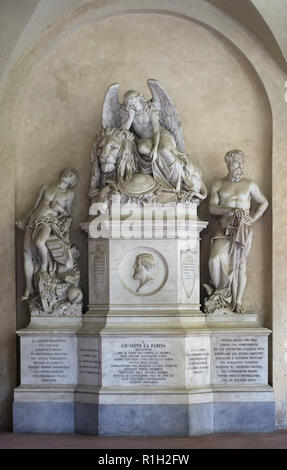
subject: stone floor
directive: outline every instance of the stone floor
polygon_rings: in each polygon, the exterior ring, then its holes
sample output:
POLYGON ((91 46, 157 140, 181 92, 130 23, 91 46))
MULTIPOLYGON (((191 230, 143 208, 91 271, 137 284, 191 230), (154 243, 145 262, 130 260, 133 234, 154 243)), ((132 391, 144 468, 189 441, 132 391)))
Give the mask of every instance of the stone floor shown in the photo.
POLYGON ((272 434, 225 434, 205 435, 192 437, 180 438, 98 438, 95 436, 73 435, 63 434, 59 435, 35 434, 16 434, 5 432, 0 433, 0 449, 287 449, 287 430, 282 431, 278 431, 272 434))

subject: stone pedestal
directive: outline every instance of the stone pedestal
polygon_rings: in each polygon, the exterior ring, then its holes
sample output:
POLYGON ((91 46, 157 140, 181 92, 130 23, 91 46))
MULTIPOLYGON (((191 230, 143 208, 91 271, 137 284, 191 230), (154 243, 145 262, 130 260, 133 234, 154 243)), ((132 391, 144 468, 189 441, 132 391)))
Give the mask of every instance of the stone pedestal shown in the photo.
POLYGON ((141 209, 138 205, 128 204, 121 206, 116 204, 108 211, 112 218, 101 220, 101 233, 97 230, 99 223, 97 218, 90 223, 81 225, 89 234, 89 313, 102 314, 130 314, 134 316, 150 313, 153 318, 163 314, 195 313, 203 315, 200 311, 200 290, 199 267, 200 257, 199 234, 208 224, 197 219, 197 206, 194 204, 188 207, 182 205, 157 207, 147 206, 141 209))
POLYGON ((20 337, 21 385, 14 392, 13 419, 13 432, 65 433, 73 433, 75 429, 74 422, 74 399, 75 391, 78 381, 78 367, 77 338, 76 333, 82 323, 82 317, 72 318, 34 318, 28 327, 17 332, 20 337))
MULTIPOLYGON (((50 433, 73 432, 106 436, 185 436, 217 432, 269 432, 274 429, 275 417, 273 389, 268 385, 268 336, 271 331, 258 325, 256 313, 241 314, 207 315, 200 311, 199 288, 200 284, 199 273, 200 232, 207 224, 197 219, 196 206, 179 209, 175 232, 165 230, 172 227, 172 211, 167 211, 162 223, 152 220, 152 207, 147 213, 147 227, 152 229, 152 236, 144 237, 141 230, 131 230, 127 218, 124 228, 134 235, 129 238, 122 232, 121 217, 117 214, 106 228, 105 236, 98 237, 95 220, 83 225, 89 234, 89 311, 81 318, 33 318, 29 327, 19 332, 21 343, 21 385, 15 390, 14 411, 14 431, 50 433)), ((137 224, 142 220, 136 215, 132 223, 137 224)))
POLYGON ((248 321, 235 324, 227 323, 217 324, 209 323, 206 317, 198 315, 174 316, 162 316, 153 321, 149 315, 137 319, 118 315, 103 322, 96 314, 86 314, 82 328, 78 333, 79 361, 79 384, 76 391, 75 424, 77 432, 95 434, 102 436, 184 436, 215 432, 271 432, 274 428, 275 417, 273 389, 268 385, 267 368, 267 342, 270 331, 248 321))
MULTIPOLYGON (((83 319, 83 324, 78 333, 79 380, 75 395, 75 432, 105 436, 184 436, 215 432, 268 432, 274 430, 274 398, 272 388, 268 385, 267 346, 270 331, 257 325, 257 314, 227 315, 216 317, 208 316, 200 311, 199 288, 199 236, 206 223, 197 220, 196 207, 192 206, 177 213, 177 229, 173 237, 166 238, 160 231, 160 223, 154 225, 153 237, 143 238, 142 231, 138 230, 131 239, 121 236, 119 217, 114 218, 107 230, 104 238, 98 238, 95 222, 84 227, 89 233, 89 310, 83 319), (139 273, 138 262, 146 258, 148 271, 139 273), (184 224, 189 219, 188 230, 184 224), (114 227, 118 235, 113 237, 114 227)), ((144 222, 152 225, 152 217, 144 222)), ((165 219, 165 227, 168 222, 168 215, 165 219)), ((140 219, 134 216, 134 223, 140 219)))

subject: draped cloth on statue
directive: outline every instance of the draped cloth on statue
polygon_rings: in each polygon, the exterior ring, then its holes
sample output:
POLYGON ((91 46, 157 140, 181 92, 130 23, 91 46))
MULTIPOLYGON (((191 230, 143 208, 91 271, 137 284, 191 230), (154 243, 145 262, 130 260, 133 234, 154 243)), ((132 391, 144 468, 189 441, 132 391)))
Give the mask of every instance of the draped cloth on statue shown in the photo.
POLYGON ((186 166, 188 161, 186 155, 178 150, 174 139, 170 132, 160 126, 160 142, 157 157, 152 163, 150 156, 140 155, 139 162, 139 172, 152 174, 155 180, 162 188, 179 193, 181 187, 182 177, 186 172, 186 176, 188 176, 188 170, 186 166), (161 153, 161 146, 165 149, 164 154, 161 153))
POLYGON ((55 216, 49 215, 47 216, 39 217, 34 220, 26 222, 26 228, 32 230, 32 250, 33 262, 35 267, 35 271, 38 271, 40 262, 37 252, 35 244, 39 231, 45 227, 49 226, 51 230, 51 235, 54 234, 61 242, 63 244, 68 247, 69 245, 68 239, 69 229, 72 220, 70 217, 64 216, 57 217, 55 216))
POLYGON ((223 234, 219 233, 214 236, 211 241, 211 252, 214 243, 218 240, 224 240, 219 249, 216 250, 216 254, 210 257, 209 264, 210 277, 215 290, 212 292, 212 300, 217 302, 217 308, 225 308, 229 306, 234 309, 236 303, 239 280, 239 271, 242 260, 246 260, 251 247, 252 237, 252 232, 251 225, 245 221, 243 212, 242 214, 231 216, 223 234))

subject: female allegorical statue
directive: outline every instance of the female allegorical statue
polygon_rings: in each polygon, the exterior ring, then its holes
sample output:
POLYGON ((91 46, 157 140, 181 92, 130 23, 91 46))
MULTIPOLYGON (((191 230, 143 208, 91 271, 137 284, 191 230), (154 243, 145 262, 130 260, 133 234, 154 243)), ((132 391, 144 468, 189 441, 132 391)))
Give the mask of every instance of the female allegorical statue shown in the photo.
POLYGON ((45 278, 48 274, 55 277, 57 269, 56 265, 59 264, 63 266, 62 271, 68 272, 72 272, 74 264, 74 251, 69 241, 69 229, 71 221, 71 211, 74 197, 74 193, 73 189, 77 184, 79 177, 78 171, 74 169, 66 168, 61 172, 57 183, 49 186, 45 185, 41 186, 35 203, 31 209, 24 218, 18 220, 16 224, 18 228, 25 230, 24 241, 24 268, 26 283, 25 291, 21 300, 27 300, 34 292, 35 279, 33 279, 34 274, 41 273, 45 278))

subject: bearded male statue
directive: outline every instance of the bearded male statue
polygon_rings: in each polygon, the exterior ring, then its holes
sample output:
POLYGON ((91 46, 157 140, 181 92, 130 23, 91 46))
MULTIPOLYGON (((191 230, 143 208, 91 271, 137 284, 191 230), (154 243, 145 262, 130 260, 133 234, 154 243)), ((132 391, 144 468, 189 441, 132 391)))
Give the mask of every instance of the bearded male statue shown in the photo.
POLYGON ((262 193, 256 183, 243 177, 243 171, 245 154, 240 150, 235 149, 226 153, 225 157, 228 173, 224 178, 216 181, 212 184, 209 207, 210 213, 220 216, 220 229, 212 239, 209 262, 209 271, 212 285, 203 284, 209 296, 205 300, 205 313, 214 313, 220 310, 240 313, 244 312, 242 300, 247 281, 246 272, 246 263, 251 247, 253 233, 252 226, 263 214, 268 206, 268 201, 262 193), (252 201, 257 205, 254 213, 250 212, 252 201))

